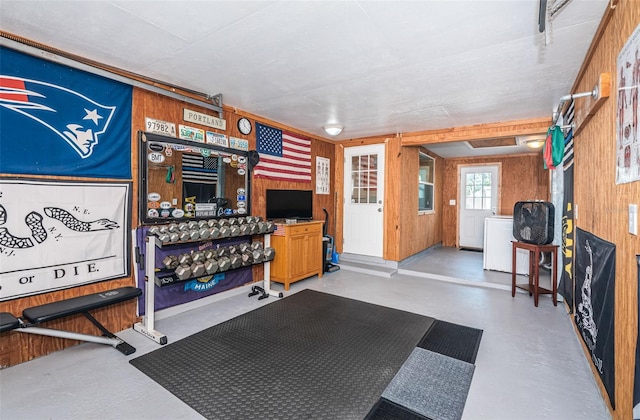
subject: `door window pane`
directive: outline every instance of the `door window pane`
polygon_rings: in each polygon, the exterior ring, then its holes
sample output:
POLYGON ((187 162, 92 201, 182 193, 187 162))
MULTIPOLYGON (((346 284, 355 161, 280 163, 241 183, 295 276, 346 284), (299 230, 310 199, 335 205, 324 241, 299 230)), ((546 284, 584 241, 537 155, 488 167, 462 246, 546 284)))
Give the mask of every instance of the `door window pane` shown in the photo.
POLYGON ((352 156, 351 178, 353 187, 352 186, 351 203, 359 203, 368 204, 377 202, 377 154, 352 156))
POLYGON ((466 173, 465 204, 465 209, 472 210, 487 210, 491 209, 492 181, 490 172, 466 173))

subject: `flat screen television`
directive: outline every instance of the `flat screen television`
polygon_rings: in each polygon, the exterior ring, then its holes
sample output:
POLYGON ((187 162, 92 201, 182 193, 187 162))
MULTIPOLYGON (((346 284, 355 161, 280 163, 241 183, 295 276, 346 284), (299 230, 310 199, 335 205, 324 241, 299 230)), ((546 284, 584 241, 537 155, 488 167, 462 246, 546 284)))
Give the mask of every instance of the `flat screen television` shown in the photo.
POLYGON ((268 220, 287 219, 313 220, 313 199, 311 190, 286 190, 268 189, 266 192, 266 217, 268 220))

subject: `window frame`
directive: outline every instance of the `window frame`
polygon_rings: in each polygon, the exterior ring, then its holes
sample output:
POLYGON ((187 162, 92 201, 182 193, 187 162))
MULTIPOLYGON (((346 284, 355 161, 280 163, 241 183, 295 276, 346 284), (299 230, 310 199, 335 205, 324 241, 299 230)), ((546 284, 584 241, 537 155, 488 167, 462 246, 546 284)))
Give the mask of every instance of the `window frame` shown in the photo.
MULTIPOLYGON (((418 215, 429 214, 435 213, 435 170, 436 160, 431 156, 425 152, 419 150, 418 159, 419 157, 418 168, 418 211, 418 215), (420 191, 422 186, 431 186, 431 209, 425 208, 420 208, 420 191), (424 181, 420 179, 420 173, 422 169, 425 165, 422 165, 422 159, 427 159, 431 161, 430 169, 431 173, 431 181, 424 181)), ((428 188, 425 188, 425 194, 428 188)))

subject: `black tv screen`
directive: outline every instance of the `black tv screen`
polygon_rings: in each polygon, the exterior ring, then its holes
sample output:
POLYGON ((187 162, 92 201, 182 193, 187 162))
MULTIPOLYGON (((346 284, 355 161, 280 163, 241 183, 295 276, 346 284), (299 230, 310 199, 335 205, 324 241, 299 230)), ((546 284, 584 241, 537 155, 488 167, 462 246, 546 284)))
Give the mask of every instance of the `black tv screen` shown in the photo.
POLYGON ((282 190, 268 189, 266 192, 266 217, 268 220, 283 219, 294 219, 313 220, 313 214, 312 191, 308 190, 282 190))

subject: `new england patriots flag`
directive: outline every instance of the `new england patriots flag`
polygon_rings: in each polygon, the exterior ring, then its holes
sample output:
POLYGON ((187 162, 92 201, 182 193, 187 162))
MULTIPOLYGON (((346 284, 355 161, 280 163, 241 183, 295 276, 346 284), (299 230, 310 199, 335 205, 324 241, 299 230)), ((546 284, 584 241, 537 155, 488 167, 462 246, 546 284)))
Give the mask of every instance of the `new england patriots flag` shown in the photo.
POLYGON ((132 91, 131 86, 5 48, 0 48, 0 174, 54 175, 102 178, 131 179, 131 133, 132 91))

